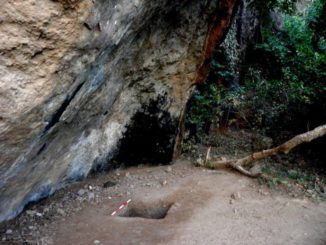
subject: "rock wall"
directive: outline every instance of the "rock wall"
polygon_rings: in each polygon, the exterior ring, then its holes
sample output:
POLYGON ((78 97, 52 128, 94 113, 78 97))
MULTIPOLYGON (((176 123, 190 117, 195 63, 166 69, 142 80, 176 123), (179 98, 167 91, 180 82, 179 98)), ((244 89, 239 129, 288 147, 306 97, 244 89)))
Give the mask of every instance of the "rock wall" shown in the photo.
MULTIPOLYGON (((178 131, 180 117, 198 76, 197 71, 203 62, 205 50, 205 42, 212 17, 225 1, 233 8, 234 0, 211 1, 201 0, 160 1, 146 0, 41 0, 28 0, 22 1, 7 0, 1 1, 0 18, 0 201, 0 222, 14 217, 21 212, 26 204, 47 196, 68 183, 83 178, 93 170, 110 168, 114 160, 136 163, 141 161, 158 162, 169 162, 172 157, 178 131)), ((223 15, 225 30, 232 13, 232 9, 223 15)))
POLYGON ((246 0, 239 0, 234 12, 235 14, 231 25, 226 36, 226 37, 218 48, 216 53, 215 58, 220 64, 224 66, 224 72, 228 72, 228 76, 225 79, 224 83, 229 87, 233 88, 238 86, 241 79, 242 78, 243 66, 247 57, 248 49, 260 39, 260 13, 250 5, 250 1, 246 0))

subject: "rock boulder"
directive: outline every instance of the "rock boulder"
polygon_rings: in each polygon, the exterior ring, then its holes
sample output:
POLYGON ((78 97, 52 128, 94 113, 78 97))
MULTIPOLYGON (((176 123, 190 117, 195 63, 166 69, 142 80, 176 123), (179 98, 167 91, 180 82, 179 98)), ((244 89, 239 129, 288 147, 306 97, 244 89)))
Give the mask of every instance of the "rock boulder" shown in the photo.
POLYGON ((180 119, 187 101, 198 78, 198 71, 208 59, 211 30, 210 25, 213 16, 225 7, 230 9, 221 15, 219 24, 224 26, 219 36, 212 40, 221 39, 231 18, 234 1, 182 0, 178 1, 164 0, 157 1, 149 0, 41 0, 27 0, 23 1, 7 0, 1 2, 0 19, 0 221, 12 218, 19 214, 27 203, 47 196, 68 183, 85 177, 93 170, 108 169, 116 162, 137 163, 141 162, 166 163, 171 161, 179 132, 180 119))

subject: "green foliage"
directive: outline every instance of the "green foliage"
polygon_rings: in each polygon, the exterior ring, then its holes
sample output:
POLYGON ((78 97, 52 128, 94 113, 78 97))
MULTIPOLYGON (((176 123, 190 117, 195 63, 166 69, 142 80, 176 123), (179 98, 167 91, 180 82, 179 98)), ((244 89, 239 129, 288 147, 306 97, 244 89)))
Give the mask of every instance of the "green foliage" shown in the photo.
POLYGON ((222 87, 214 84, 205 84, 204 87, 199 90, 196 90, 190 102, 190 105, 188 113, 187 122, 185 123, 195 125, 198 133, 205 131, 205 125, 210 125, 214 119, 218 119, 222 115, 223 111, 221 107, 223 100, 224 94, 226 90, 222 87))
POLYGON ((296 0, 253 0, 250 5, 252 6, 250 7, 257 9, 260 14, 261 14, 262 18, 267 17, 269 14, 270 10, 275 10, 279 12, 289 13, 293 13, 295 9, 295 3, 298 1, 296 0))
POLYGON ((326 88, 325 82, 326 74, 326 45, 324 36, 316 36, 311 24, 318 19, 322 8, 321 1, 315 1, 313 5, 309 7, 307 16, 283 14, 283 28, 280 33, 276 33, 266 27, 263 31, 263 43, 256 46, 256 52, 264 58, 258 61, 265 64, 270 60, 274 61, 270 67, 265 67, 261 64, 251 64, 248 69, 242 89, 244 98, 242 102, 240 110, 251 111, 251 116, 250 121, 252 126, 268 129, 277 125, 282 126, 292 119, 290 115, 309 107, 313 104, 324 103, 326 88), (279 72, 273 76, 266 69, 270 70, 278 68, 279 72), (317 37, 318 46, 313 44, 317 37))
MULTIPOLYGON (((326 69, 326 49, 325 36, 319 36, 312 28, 311 23, 316 21, 321 13, 322 6, 321 1, 316 1, 309 7, 307 16, 293 15, 283 14, 283 28, 281 33, 275 33, 267 28, 263 30, 263 36, 264 42, 256 47, 261 53, 265 53, 267 59, 272 57, 277 62, 273 65, 280 67, 280 73, 276 79, 272 79, 268 76, 256 76, 248 71, 244 87, 245 90, 250 90, 254 91, 259 100, 249 97, 247 103, 252 102, 258 110, 265 112, 263 116, 269 125, 272 121, 277 122, 280 116, 291 108, 301 108, 310 104, 317 103, 324 103, 320 99, 325 97, 326 85, 325 87, 326 69), (318 46, 313 45, 317 38, 318 46)), ((257 69, 263 71, 264 68, 260 67, 257 69)))
POLYGON ((251 59, 251 63, 247 64, 245 75, 239 87, 228 90, 216 84, 231 80, 233 76, 230 68, 214 59, 211 65, 212 73, 215 78, 210 80, 196 91, 191 101, 187 120, 188 124, 197 125, 197 131, 207 131, 207 125, 214 123, 216 127, 230 125, 234 120, 241 121, 248 127, 265 131, 278 128, 291 123, 295 114, 309 109, 314 104, 322 105, 321 109, 326 107, 326 87, 325 83, 326 73, 326 46, 325 27, 321 28, 319 24, 325 21, 324 5, 322 0, 314 1, 304 14, 291 12, 294 1, 286 1, 273 0, 264 2, 260 7, 264 6, 268 9, 275 8, 285 10, 282 16, 283 22, 282 31, 272 30, 268 24, 262 30, 262 42, 254 47, 254 53, 255 57, 251 59), (316 33, 317 29, 322 31, 316 33))
POLYGON ((265 9, 265 11, 273 10, 274 9, 280 10, 284 12, 292 12, 294 7, 294 5, 296 2, 296 0, 255 0, 251 2, 251 6, 256 8, 259 9, 265 9))
POLYGON ((274 162, 270 162, 264 165, 262 169, 265 178, 260 180, 264 182, 271 188, 282 189, 294 195, 296 195, 299 193, 304 193, 305 196, 315 199, 320 200, 325 200, 324 189, 325 181, 314 169, 298 167, 295 163, 289 162, 282 160, 286 163, 274 162))
MULTIPOLYGON (((264 50, 277 58, 278 64, 282 67, 284 79, 288 81, 296 81, 300 80, 306 84, 311 78, 315 80, 319 79, 325 76, 325 69, 321 69, 326 66, 326 45, 324 37, 319 37, 318 43, 319 45, 318 49, 315 48, 312 42, 314 34, 312 30, 309 26, 309 24, 315 17, 308 15, 308 17, 298 16, 283 15, 284 24, 282 33, 275 34, 268 29, 263 30, 263 35, 265 42, 257 47, 264 50)), ((314 13, 317 11, 312 11, 310 13, 314 13)), ((309 81, 311 85, 313 81, 309 81)))
MULTIPOLYGON (((276 118, 278 118, 286 112, 289 103, 289 99, 288 95, 292 93, 290 92, 292 88, 283 86, 282 82, 275 80, 263 80, 261 79, 257 80, 247 80, 241 90, 240 89, 242 96, 239 98, 243 98, 236 109, 244 119, 245 117, 249 127, 253 129, 263 129, 268 130, 274 126, 276 118)), ((298 91, 295 92, 299 93, 298 91)))
POLYGON ((326 23, 326 5, 325 1, 319 0, 320 1, 315 1, 313 6, 309 8, 308 12, 307 21, 308 24, 311 29, 314 32, 313 37, 313 41, 315 45, 316 43, 318 47, 318 41, 324 44, 322 48, 325 52, 326 46, 325 48, 326 31, 326 27, 325 29, 326 23))
MULTIPOLYGON (((229 68, 228 68, 224 65, 219 63, 216 59, 213 59, 211 63, 211 67, 212 71, 215 75, 216 76, 225 80, 228 80, 233 78, 233 76, 229 68)), ((223 88, 219 88, 219 90, 223 90, 223 88)))

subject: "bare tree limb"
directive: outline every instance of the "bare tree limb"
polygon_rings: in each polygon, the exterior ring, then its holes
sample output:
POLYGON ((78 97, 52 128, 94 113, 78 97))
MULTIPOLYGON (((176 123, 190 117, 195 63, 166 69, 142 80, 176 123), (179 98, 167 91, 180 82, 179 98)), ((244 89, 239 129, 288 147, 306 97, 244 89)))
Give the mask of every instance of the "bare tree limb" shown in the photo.
POLYGON ((203 165, 207 167, 214 168, 219 168, 227 166, 231 167, 244 174, 251 177, 258 177, 261 173, 255 174, 243 168, 245 166, 252 163, 269 157, 275 155, 282 153, 288 154, 293 148, 299 145, 310 142, 315 139, 322 137, 326 134, 326 125, 322 125, 312 130, 302 134, 296 136, 284 143, 276 147, 258 152, 256 152, 248 156, 238 159, 228 159, 222 158, 222 160, 214 161, 209 161, 210 157, 209 155, 210 151, 210 148, 208 149, 205 160, 203 165))

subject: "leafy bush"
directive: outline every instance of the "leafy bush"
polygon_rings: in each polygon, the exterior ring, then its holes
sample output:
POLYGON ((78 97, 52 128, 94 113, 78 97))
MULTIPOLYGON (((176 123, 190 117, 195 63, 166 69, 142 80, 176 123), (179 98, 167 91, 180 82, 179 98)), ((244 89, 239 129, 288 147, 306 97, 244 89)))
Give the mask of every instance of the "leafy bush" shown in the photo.
POLYGON ((194 128, 192 134, 200 134, 204 132, 208 133, 210 125, 212 124, 214 120, 219 120, 223 113, 222 107, 224 102, 223 101, 224 94, 226 90, 222 87, 214 84, 203 84, 203 86, 195 91, 189 103, 189 107, 186 120, 186 125, 190 128, 194 128))
POLYGON ((326 73, 326 47, 325 36, 316 34, 311 23, 315 23, 319 18, 322 13, 322 1, 316 1, 308 9, 308 15, 293 15, 283 14, 283 28, 281 32, 276 33, 267 28, 262 31, 264 43, 255 46, 256 52, 261 55, 266 59, 272 58, 275 62, 269 69, 279 68, 279 74, 273 77, 271 77, 269 72, 264 72, 264 67, 258 65, 249 67, 244 84, 244 89, 254 91, 256 96, 247 98, 247 102, 252 101, 255 111, 259 110, 263 112, 257 114, 265 119, 265 124, 259 126, 273 126, 280 123, 280 118, 282 115, 283 125, 287 122, 283 119, 291 120, 291 117, 284 118, 285 115, 294 115, 300 111, 306 110, 316 104, 322 104, 325 108, 325 97, 326 87, 325 83, 326 73), (257 77, 257 71, 260 71, 260 75, 257 77), (256 75, 251 71, 256 70, 256 75), (314 43, 318 43, 317 47, 314 43))
MULTIPOLYGON (((207 132, 213 123, 216 127, 230 125, 236 120, 238 125, 266 131, 292 125, 299 122, 293 122, 297 115, 306 114, 313 108, 317 108, 317 116, 321 118, 326 110, 326 87, 325 83, 326 73, 326 39, 324 29, 317 33, 320 28, 320 24, 325 22, 324 4, 322 0, 318 0, 313 2, 304 14, 298 13, 292 14, 288 11, 282 15, 283 21, 282 31, 275 31, 267 24, 262 30, 262 43, 255 45, 252 51, 251 58, 246 62, 245 74, 239 87, 229 90, 219 85, 216 81, 228 80, 232 75, 227 67, 214 60, 211 65, 212 73, 215 77, 197 89, 191 101, 186 124, 196 126, 196 132, 207 132)), ((268 1, 272 5, 280 9, 283 3, 292 6, 293 1, 268 1)))

